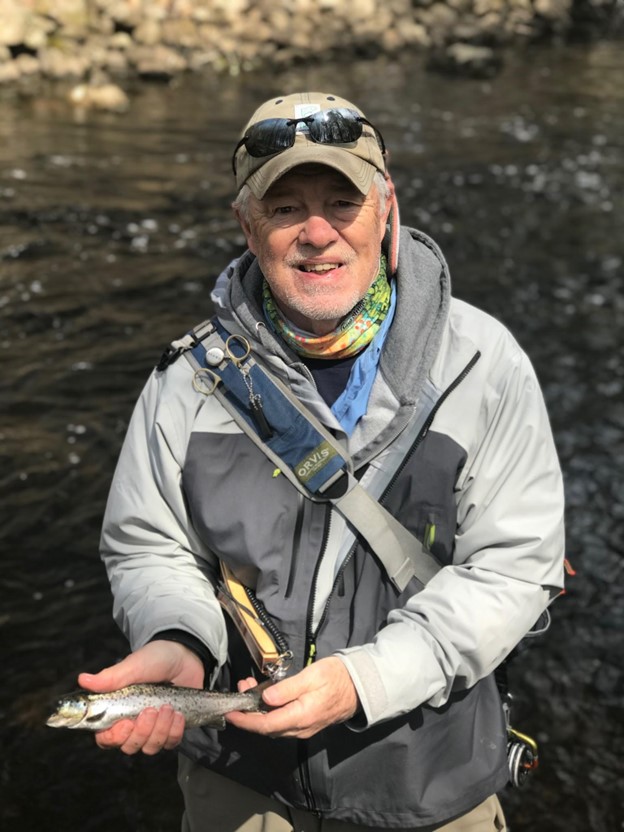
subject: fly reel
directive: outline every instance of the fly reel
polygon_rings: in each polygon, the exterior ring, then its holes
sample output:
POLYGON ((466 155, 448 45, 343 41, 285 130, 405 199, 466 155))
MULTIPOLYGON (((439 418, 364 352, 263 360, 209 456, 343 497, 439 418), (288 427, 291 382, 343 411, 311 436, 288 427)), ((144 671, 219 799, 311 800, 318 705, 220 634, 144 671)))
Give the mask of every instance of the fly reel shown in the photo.
POLYGON ((509 779, 512 786, 517 787, 524 785, 529 774, 537 768, 539 763, 538 746, 534 739, 509 727, 508 734, 507 755, 508 759, 509 779))

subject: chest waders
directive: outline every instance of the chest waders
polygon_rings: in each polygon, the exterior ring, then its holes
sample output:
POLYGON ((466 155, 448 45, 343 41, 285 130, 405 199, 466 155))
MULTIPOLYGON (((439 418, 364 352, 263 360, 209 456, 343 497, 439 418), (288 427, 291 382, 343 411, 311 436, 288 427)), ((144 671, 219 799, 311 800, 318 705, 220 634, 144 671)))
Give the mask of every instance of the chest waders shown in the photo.
MULTIPOLYGON (((245 336, 230 334, 215 318, 204 322, 181 339, 172 342, 161 358, 156 369, 163 372, 183 354, 194 369, 193 386, 200 394, 214 395, 246 435, 274 463, 276 473, 282 473, 306 498, 316 502, 329 502, 356 530, 366 541, 383 566, 390 581, 400 593, 414 576, 423 586, 443 567, 413 535, 360 485, 353 472, 353 463, 346 450, 305 406, 281 383, 256 362, 245 336)), ((286 643, 250 587, 245 585, 222 563, 222 581, 217 596, 232 618, 260 670, 275 681, 286 675, 292 655, 286 643)), ((509 782, 519 787, 538 764, 538 749, 535 740, 511 728, 510 720, 511 695, 507 685, 506 662, 495 673, 507 725, 509 782)), ((549 625, 549 616, 546 612, 546 624, 541 619, 533 630, 543 632, 549 625)))

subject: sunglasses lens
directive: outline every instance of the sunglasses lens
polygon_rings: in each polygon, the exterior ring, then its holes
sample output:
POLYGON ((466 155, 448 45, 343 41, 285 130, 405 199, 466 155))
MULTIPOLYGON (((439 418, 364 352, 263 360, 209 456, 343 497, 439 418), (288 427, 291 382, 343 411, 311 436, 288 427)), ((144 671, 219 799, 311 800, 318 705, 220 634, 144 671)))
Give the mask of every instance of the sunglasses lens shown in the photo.
POLYGON ((249 128, 245 141, 245 146, 249 154, 254 157, 262 157, 272 155, 293 146, 296 128, 296 123, 291 124, 284 119, 275 118, 261 121, 249 128))
POLYGON ((356 113, 346 109, 336 109, 318 113, 308 124, 310 135, 314 142, 325 144, 345 144, 357 141, 362 136, 362 124, 356 113))

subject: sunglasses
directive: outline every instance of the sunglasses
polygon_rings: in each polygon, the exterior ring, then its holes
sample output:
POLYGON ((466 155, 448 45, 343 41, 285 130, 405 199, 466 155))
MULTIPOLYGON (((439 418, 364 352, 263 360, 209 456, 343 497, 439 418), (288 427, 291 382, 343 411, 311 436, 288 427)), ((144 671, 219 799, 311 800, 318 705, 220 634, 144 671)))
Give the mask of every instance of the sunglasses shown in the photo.
POLYGON ((300 124, 305 126, 298 131, 306 133, 314 143, 336 145, 353 143, 359 140, 363 132, 363 125, 367 125, 373 130, 382 155, 386 156, 386 148, 381 134, 373 124, 350 109, 342 108, 321 111, 306 117, 289 119, 283 118, 271 118, 260 121, 250 126, 246 134, 236 145, 232 158, 232 169, 236 176, 236 155, 243 145, 250 156, 257 158, 278 154, 292 147, 300 124))

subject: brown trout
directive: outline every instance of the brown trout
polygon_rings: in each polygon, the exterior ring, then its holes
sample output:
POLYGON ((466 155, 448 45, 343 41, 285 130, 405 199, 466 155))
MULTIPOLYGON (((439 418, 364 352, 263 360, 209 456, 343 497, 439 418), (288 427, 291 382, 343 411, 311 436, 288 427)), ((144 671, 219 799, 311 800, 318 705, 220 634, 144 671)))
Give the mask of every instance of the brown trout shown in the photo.
POLYGON ((47 720, 46 724, 51 727, 100 731, 108 728, 121 719, 135 719, 144 708, 159 708, 167 703, 184 715, 187 727, 210 726, 225 729, 225 720, 223 715, 231 711, 262 711, 262 690, 266 687, 265 683, 242 693, 210 691, 164 684, 145 684, 131 685, 108 693, 93 693, 81 691, 64 695, 57 702, 56 709, 47 720))

